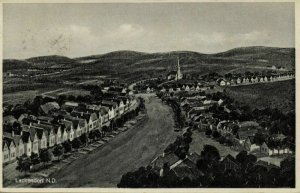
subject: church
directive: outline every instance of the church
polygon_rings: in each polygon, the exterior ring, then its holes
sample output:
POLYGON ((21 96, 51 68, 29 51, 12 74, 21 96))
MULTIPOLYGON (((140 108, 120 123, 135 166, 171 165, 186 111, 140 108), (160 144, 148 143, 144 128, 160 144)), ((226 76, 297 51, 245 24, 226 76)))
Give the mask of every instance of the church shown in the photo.
POLYGON ((167 74, 167 80, 177 80, 175 81, 182 79, 183 77, 183 73, 182 75, 180 68, 179 59, 177 56, 177 71, 172 71, 167 74))

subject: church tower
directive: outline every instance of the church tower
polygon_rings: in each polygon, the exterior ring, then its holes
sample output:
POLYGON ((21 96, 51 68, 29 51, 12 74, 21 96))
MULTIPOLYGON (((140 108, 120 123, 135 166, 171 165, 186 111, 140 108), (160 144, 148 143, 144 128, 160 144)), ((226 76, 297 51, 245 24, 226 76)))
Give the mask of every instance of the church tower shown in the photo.
POLYGON ((183 76, 180 70, 179 58, 177 56, 177 71, 176 75, 175 80, 179 80, 182 79, 183 76))

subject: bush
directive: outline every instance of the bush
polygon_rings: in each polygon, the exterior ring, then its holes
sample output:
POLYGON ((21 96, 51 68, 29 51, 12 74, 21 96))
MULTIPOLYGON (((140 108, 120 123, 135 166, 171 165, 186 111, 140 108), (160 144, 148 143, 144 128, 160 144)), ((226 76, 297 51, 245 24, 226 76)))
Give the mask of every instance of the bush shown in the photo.
POLYGON ((70 140, 66 141, 63 143, 62 142, 63 149, 64 147, 64 152, 69 152, 73 149, 72 148, 70 141, 68 141, 70 140))
POLYGON ((77 138, 75 138, 72 142, 72 147, 76 149, 80 148, 81 144, 81 141, 77 138))

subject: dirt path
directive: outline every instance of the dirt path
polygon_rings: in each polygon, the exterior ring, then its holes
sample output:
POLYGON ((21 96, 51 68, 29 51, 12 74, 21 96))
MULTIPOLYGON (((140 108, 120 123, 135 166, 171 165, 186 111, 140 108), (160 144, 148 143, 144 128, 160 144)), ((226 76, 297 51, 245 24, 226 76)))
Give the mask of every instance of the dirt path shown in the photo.
POLYGON ((170 107, 163 105, 159 99, 152 96, 146 96, 145 94, 147 111, 149 118, 140 128, 135 128, 121 134, 97 151, 79 160, 74 161, 72 164, 58 172, 53 177, 57 180, 56 184, 48 185, 51 187, 115 187, 120 180, 122 175, 127 172, 138 169, 139 167, 148 165, 158 154, 161 154, 168 144, 175 140, 177 134, 173 130, 174 122, 172 116, 172 111, 170 107))

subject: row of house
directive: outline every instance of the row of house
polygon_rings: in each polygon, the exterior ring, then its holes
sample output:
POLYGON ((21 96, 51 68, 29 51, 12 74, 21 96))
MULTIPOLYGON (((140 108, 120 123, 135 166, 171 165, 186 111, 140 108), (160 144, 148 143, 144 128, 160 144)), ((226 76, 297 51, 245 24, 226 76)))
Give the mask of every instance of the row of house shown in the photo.
POLYGON ((91 104, 79 104, 81 103, 66 101, 61 107, 55 102, 51 102, 40 106, 41 116, 35 116, 26 114, 22 114, 17 120, 11 116, 3 118, 8 121, 5 121, 3 129, 4 133, 3 138, 3 163, 12 162, 18 157, 24 154, 29 156, 33 153, 39 153, 41 149, 54 147, 53 146, 78 137, 85 133, 88 133, 93 130, 98 129, 101 133, 103 126, 108 126, 111 120, 118 118, 128 111, 136 102, 134 98, 121 96, 115 99, 104 99, 99 105, 91 104), (13 122, 17 122, 21 125, 19 129, 13 126, 13 122))
POLYGON ((287 80, 295 77, 293 73, 289 73, 287 74, 281 75, 277 75, 259 76, 253 76, 237 77, 229 79, 221 78, 216 81, 217 82, 219 86, 224 86, 233 85, 246 84, 257 83, 262 82, 260 83, 266 82, 270 82, 283 80, 287 80))
POLYGON ((160 92, 164 92, 163 93, 167 92, 171 93, 171 92, 188 91, 186 92, 195 91, 205 91, 211 89, 213 89, 213 86, 208 86, 210 85, 205 86, 199 83, 197 84, 181 84, 183 85, 179 84, 177 85, 163 86, 160 90, 160 92))

